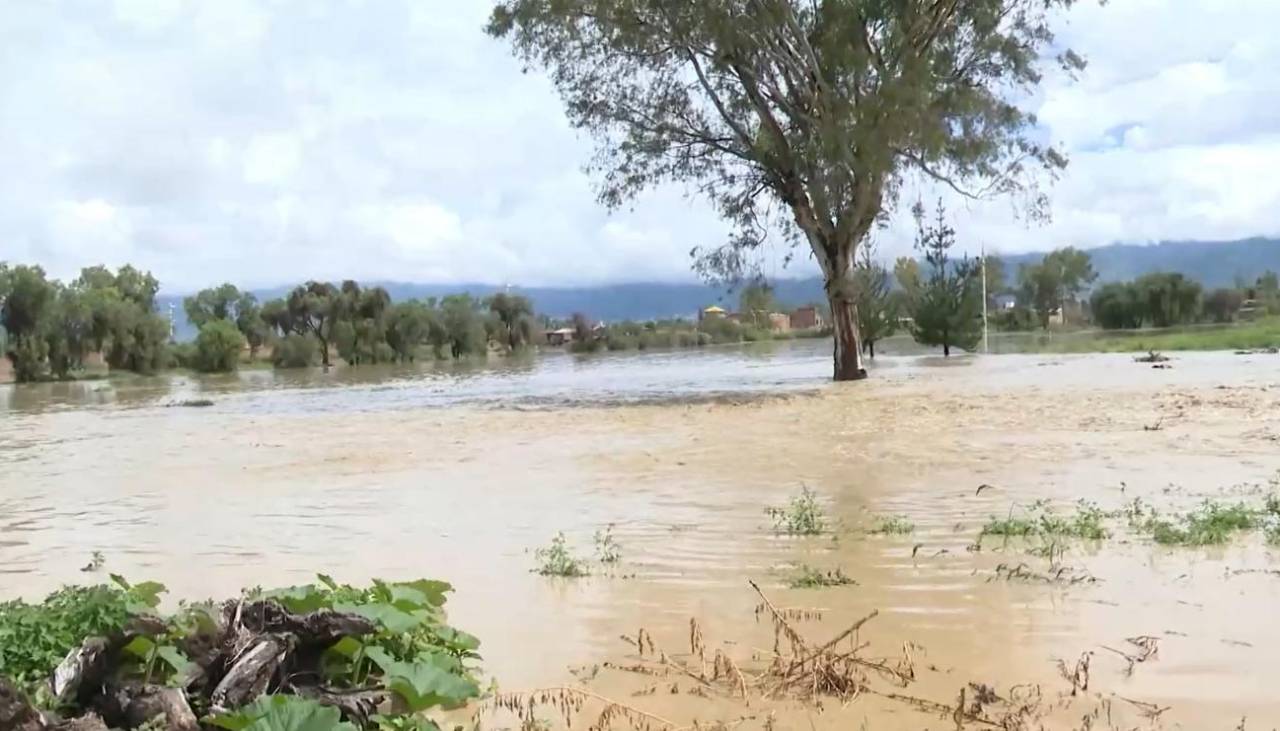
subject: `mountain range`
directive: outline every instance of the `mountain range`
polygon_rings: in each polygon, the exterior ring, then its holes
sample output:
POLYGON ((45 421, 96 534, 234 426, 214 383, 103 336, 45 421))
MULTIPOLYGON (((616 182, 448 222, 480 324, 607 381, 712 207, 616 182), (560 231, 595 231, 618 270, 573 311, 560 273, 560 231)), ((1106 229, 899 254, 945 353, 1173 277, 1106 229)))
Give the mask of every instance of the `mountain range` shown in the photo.
MULTIPOLYGON (((1250 283, 1266 270, 1280 271, 1280 239, 1255 238, 1225 242, 1183 241, 1144 245, 1116 244, 1089 249, 1095 270, 1099 273, 1098 283, 1126 280, 1155 271, 1178 271, 1210 288, 1231 286, 1239 279, 1250 283)), ((606 322, 694 316, 701 308, 717 302, 730 307, 736 305, 736 295, 721 287, 697 283, 640 282, 588 287, 539 287, 515 288, 533 300, 538 313, 561 318, 579 311, 606 322)), ((394 300, 442 296, 463 292, 482 298, 503 288, 492 284, 430 284, 395 282, 365 282, 367 286, 384 286, 394 300)), ((778 301, 794 305, 824 300, 821 278, 782 278, 773 282, 778 301)), ((179 340, 195 335, 183 314, 181 296, 162 295, 157 302, 164 313, 173 304, 179 340)), ((1002 255, 1011 281, 1020 265, 1037 263, 1044 253, 1002 255)), ((262 301, 287 294, 290 285, 254 291, 262 301)))

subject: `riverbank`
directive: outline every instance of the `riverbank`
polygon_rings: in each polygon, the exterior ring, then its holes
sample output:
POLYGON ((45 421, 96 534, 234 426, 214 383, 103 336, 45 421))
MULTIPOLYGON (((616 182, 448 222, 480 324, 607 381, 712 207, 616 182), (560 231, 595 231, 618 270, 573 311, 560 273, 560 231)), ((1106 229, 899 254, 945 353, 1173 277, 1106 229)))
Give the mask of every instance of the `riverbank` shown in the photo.
MULTIPOLYGON (((449 619, 485 641, 484 666, 505 691, 579 683, 677 722, 731 720, 771 709, 786 727, 916 729, 936 715, 869 696, 818 714, 794 703, 741 705, 688 693, 633 696, 656 681, 606 667, 639 662, 617 636, 643 629, 669 653, 686 653, 694 617, 713 656, 720 649, 749 670, 753 648, 772 647, 772 627, 756 621, 754 579, 778 606, 820 608, 822 618, 803 621, 804 635, 821 641, 874 610, 881 613, 863 632, 867 656, 899 661, 908 642, 919 678, 910 694, 949 704, 969 681, 990 685, 1004 696, 1015 684, 1036 683, 1051 700, 1072 687, 1057 670, 1093 652, 1089 701, 1111 700, 1117 722, 1144 723, 1121 697, 1166 708, 1161 722, 1196 729, 1279 721, 1267 680, 1280 633, 1267 608, 1280 601, 1280 564, 1260 533, 1243 533, 1218 547, 1168 547, 1116 518, 1108 541, 1061 540, 1050 558, 1014 542, 983 540, 981 550, 970 550, 990 518, 1022 515, 1043 499, 1066 517, 1082 498, 1111 513, 1139 499, 1169 516, 1193 510, 1205 499, 1261 505, 1280 466, 1280 381, 1270 356, 1189 354, 1156 371, 1126 355, 882 360, 866 383, 825 385, 826 355, 819 352, 793 366, 762 357, 691 372, 737 382, 797 367, 797 393, 767 399, 525 411, 437 405, 403 383, 230 394, 208 410, 162 409, 149 406, 39 409, 8 413, 0 427, 5 594, 35 597, 73 579, 94 549, 105 555, 105 570, 164 581, 177 597, 231 596, 244 586, 309 582, 318 564, 343 581, 435 575, 457 586, 449 619), (534 554, 562 530, 574 556, 593 557, 592 535, 612 523, 622 562, 577 580, 538 576, 534 554), (813 491, 828 524, 821 536, 779 535, 763 508, 787 505, 805 484, 813 491), (858 584, 821 590, 789 588, 801 565, 845 574, 858 584), (1159 657, 1133 666, 1111 651, 1140 636, 1159 637, 1159 657), (882 516, 901 516, 910 532, 869 535, 882 516), (1042 581, 1057 565, 1094 581, 1042 581)), ((671 372, 671 362, 601 356, 602 371, 571 369, 580 360, 565 358, 565 385, 641 381, 671 372)), ((505 375, 511 393, 543 389, 547 375, 505 375)), ((1045 727, 1073 728, 1080 716, 1049 716, 1045 727)))

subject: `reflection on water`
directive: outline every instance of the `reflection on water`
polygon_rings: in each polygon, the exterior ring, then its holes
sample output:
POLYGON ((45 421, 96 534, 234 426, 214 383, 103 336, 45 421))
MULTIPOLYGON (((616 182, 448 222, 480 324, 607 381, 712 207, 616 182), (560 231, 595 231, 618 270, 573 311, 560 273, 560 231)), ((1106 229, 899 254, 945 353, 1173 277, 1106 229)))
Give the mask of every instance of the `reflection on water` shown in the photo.
MULTIPOLYGON (((617 635, 644 626, 669 648, 687 642, 689 617, 698 617, 709 639, 767 648, 772 634, 755 620, 747 578, 762 582, 781 605, 824 607, 830 619, 809 628, 820 637, 874 608, 883 613, 866 635, 877 654, 895 655, 907 639, 926 648, 919 694, 949 701, 964 682, 1061 684, 1055 662, 1095 650, 1095 687, 1174 708, 1164 720, 1191 728, 1229 728, 1246 713, 1253 727, 1280 720, 1272 686, 1272 659, 1280 644, 1280 579, 1275 556, 1255 538, 1215 550, 1168 550, 1124 534, 1102 545, 1072 545, 1063 560, 1098 577, 1099 583, 1071 588, 990 580, 998 564, 1043 561, 998 544, 970 550, 983 521, 1043 498, 1065 506, 1085 498, 1111 510, 1138 496, 1166 510, 1182 510, 1223 489, 1234 499, 1258 500, 1280 465, 1280 358, 1187 355, 1160 372, 1123 357, 884 358, 868 383, 827 385, 826 343, 794 343, 773 348, 583 358, 556 356, 474 370, 415 368, 137 380, 6 389, 0 424, 0 596, 36 595, 73 580, 94 549, 104 552, 109 571, 161 580, 181 597, 226 596, 247 585, 301 582, 321 570, 344 579, 431 576, 454 581, 453 621, 485 640, 485 665, 508 689, 566 682, 567 667, 618 656, 617 635), (563 582, 532 575, 532 551, 563 530, 581 555, 591 555, 591 533, 612 523, 625 558, 617 576, 563 582), (817 539, 774 536, 762 508, 785 502, 804 483, 817 491, 839 531, 817 539), (820 593, 785 589, 785 576, 798 563, 845 570, 859 585, 820 593), (1140 634, 1162 636, 1160 657, 1130 675, 1100 647, 1140 634), (868 537, 862 531, 874 514, 904 514, 916 527, 909 537, 868 537), (812 390, 806 399, 698 401, 708 396, 779 390, 812 390), (209 409, 165 408, 163 404, 198 394, 217 402, 209 409)), ((816 720, 815 728, 856 728, 875 706, 858 704, 816 720)), ((899 710, 897 715, 870 715, 869 728, 920 728, 929 718, 899 710)))

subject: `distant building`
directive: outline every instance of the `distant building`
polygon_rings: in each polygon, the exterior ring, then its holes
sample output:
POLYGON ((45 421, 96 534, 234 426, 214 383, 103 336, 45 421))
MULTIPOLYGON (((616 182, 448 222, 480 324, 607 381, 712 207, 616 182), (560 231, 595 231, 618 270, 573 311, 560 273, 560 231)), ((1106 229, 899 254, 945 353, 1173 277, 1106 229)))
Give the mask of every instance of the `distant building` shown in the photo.
POLYGON ((699 320, 720 319, 725 318, 728 313, 723 308, 713 305, 702 309, 699 313, 699 320))
POLYGON ((551 330, 545 333, 547 344, 551 346, 562 346, 573 342, 575 338, 575 330, 572 328, 559 328, 561 329, 551 330))
POLYGON ((819 329, 825 326, 825 322, 821 313, 814 306, 800 307, 790 314, 790 322, 791 328, 799 330, 819 329))
POLYGON ((992 297, 992 302, 996 310, 1002 311, 1015 309, 1017 305, 1017 299, 1016 295, 1009 293, 999 294, 992 297))
POLYGON ((769 316, 770 327, 773 332, 789 332, 792 328, 792 319, 790 315, 785 313, 770 313, 769 316))

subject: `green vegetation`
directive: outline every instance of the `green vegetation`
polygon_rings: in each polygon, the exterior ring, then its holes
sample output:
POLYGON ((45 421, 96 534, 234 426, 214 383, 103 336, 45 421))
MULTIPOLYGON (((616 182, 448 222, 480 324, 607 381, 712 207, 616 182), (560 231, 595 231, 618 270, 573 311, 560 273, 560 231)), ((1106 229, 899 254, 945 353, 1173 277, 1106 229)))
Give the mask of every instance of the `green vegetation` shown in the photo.
POLYGON ((906 535, 912 533, 915 527, 905 516, 896 516, 879 516, 875 521, 873 525, 867 532, 876 535, 906 535))
POLYGON ((1031 506, 1025 516, 1015 516, 1012 512, 1002 520, 993 516, 982 528, 979 539, 989 536, 1025 538, 1031 537, 1052 538, 1074 538, 1088 540, 1103 540, 1109 537, 1110 533, 1103 523, 1109 515, 1095 505, 1083 500, 1076 504, 1075 512, 1068 516, 1058 515, 1047 502, 1039 501, 1031 506))
POLYGON ((244 337, 236 326, 228 320, 219 319, 208 322, 201 326, 197 338, 193 364, 197 370, 205 372, 231 372, 237 369, 241 351, 245 344, 244 337))
POLYGON ((585 561, 574 556, 567 545, 567 540, 563 532, 559 532, 553 538, 549 546, 535 550, 534 557, 537 564, 534 572, 544 576, 551 576, 571 578, 582 577, 590 575, 590 571, 585 561))
POLYGON ((605 528, 596 532, 593 538, 595 546, 597 559, 601 564, 616 564, 622 559, 621 546, 613 536, 613 526, 609 525, 605 528))
MULTIPOLYGON (((699 271, 708 277, 741 280, 750 274, 765 231, 781 230, 789 243, 809 249, 823 275, 835 336, 834 376, 838 381, 864 378, 856 315, 855 257, 876 222, 894 206, 903 176, 914 169, 962 190, 969 185, 993 194, 1019 191, 1028 177, 1004 174, 1008 169, 1059 171, 1067 161, 1057 150, 1032 139, 1033 118, 1007 100, 1031 94, 1042 79, 1040 65, 1055 42, 1048 21, 1068 0, 1047 0, 1033 6, 1008 0, 955 6, 937 22, 920 23, 919 9, 911 3, 753 4, 687 3, 661 10, 614 0, 588 3, 500 0, 494 8, 487 31, 507 41, 526 65, 546 71, 562 97, 571 124, 599 142, 594 166, 601 176, 601 201, 616 208, 650 187, 677 181, 705 196, 736 229, 723 246, 695 250, 699 271), (899 73, 903 69, 928 69, 929 73, 899 73), (1007 15, 1017 22, 991 22, 1007 15), (868 43, 851 43, 861 33, 868 43)), ((1053 55, 1068 70, 1083 69, 1083 58, 1060 47, 1053 55)), ((1045 199, 1032 194, 1033 209, 1045 199)))
POLYGON ((1076 302, 1081 292, 1097 279, 1089 254, 1071 246, 1048 253, 1039 264, 1022 266, 1019 271, 1019 296, 1024 305, 1034 312, 1041 328, 1048 329, 1051 316, 1062 309, 1069 302, 1076 302))
POLYGON ((927 278, 907 275, 905 287, 908 311, 912 318, 911 333, 918 343, 930 346, 942 346, 944 356, 949 356, 953 347, 971 351, 980 343, 982 331, 981 318, 982 307, 980 263, 965 258, 958 262, 951 260, 949 252, 955 242, 955 231, 944 221, 944 211, 939 201, 934 224, 925 225, 923 205, 917 203, 913 210, 917 225, 916 247, 923 252, 929 270, 927 278))
POLYGON ((870 358, 875 358, 875 343, 893 335, 897 328, 899 303, 891 291, 890 274, 884 265, 875 260, 874 242, 869 241, 863 246, 860 259, 855 269, 855 279, 857 283, 857 295, 856 300, 859 330, 863 347, 870 358))
POLYGON ((788 579, 788 587, 795 589, 824 588, 855 585, 856 581, 845 574, 841 568, 825 571, 803 564, 798 567, 798 572, 788 579))
POLYGON ((766 514, 774 520, 774 531, 791 535, 817 535, 826 531, 826 521, 824 513, 814 493, 807 486, 803 486, 800 494, 792 499, 786 507, 780 508, 772 507, 765 510, 766 514))
MULTIPOLYGON (((341 585, 322 575, 317 583, 269 591, 253 590, 222 608, 209 603, 182 604, 172 616, 156 612, 164 586, 151 582, 133 585, 114 575, 111 585, 63 588, 35 606, 17 600, 0 605, 0 676, 10 678, 39 708, 54 709, 68 717, 102 709, 99 696, 110 696, 122 710, 137 696, 165 686, 187 690, 180 700, 198 715, 212 711, 213 684, 199 682, 210 671, 229 683, 235 653, 264 641, 283 648, 275 663, 290 670, 289 682, 280 682, 272 672, 263 686, 250 685, 248 703, 229 712, 208 714, 202 721, 216 728, 258 731, 353 731, 360 725, 341 721, 340 710, 308 698, 282 694, 319 689, 332 698, 369 693, 391 695, 390 713, 370 717, 371 725, 383 730, 439 731, 424 712, 457 708, 481 694, 469 662, 477 659, 478 640, 445 624, 444 603, 451 586, 438 581, 387 582, 375 580, 366 588, 341 585), (70 651, 94 646, 98 661, 79 670, 85 682, 78 694, 55 697, 48 679, 70 651)), ((148 727, 167 728, 164 716, 151 717, 148 727)))
POLYGON ((15 377, 19 382, 73 378, 83 373, 88 355, 100 351, 111 368, 150 374, 167 364, 168 322, 154 313, 155 298, 159 285, 155 278, 126 265, 114 273, 102 266, 83 269, 78 279, 66 284, 48 279, 42 267, 0 264, 0 325, 7 334, 5 353, 13 364, 15 377))
POLYGON ((1141 526, 1144 531, 1150 534, 1155 542, 1162 545, 1195 546, 1220 545, 1229 541, 1234 535, 1261 526, 1264 512, 1250 508, 1242 503, 1225 505, 1206 500, 1197 510, 1171 520, 1161 518, 1153 512, 1141 526))

